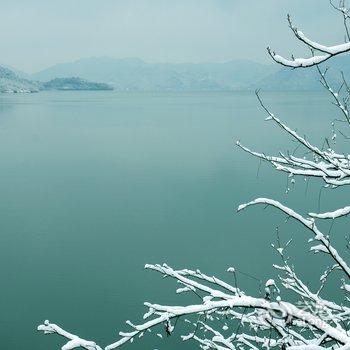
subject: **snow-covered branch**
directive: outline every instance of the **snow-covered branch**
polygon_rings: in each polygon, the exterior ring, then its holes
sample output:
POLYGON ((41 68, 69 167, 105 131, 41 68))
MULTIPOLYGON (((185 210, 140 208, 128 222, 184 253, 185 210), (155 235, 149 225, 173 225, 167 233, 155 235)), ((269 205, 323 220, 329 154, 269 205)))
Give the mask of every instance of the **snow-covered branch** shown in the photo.
MULTIPOLYGON (((294 34, 296 38, 308 47, 313 52, 314 50, 318 51, 322 53, 321 55, 314 55, 310 57, 306 58, 298 58, 292 57, 291 59, 287 59, 277 54, 269 47, 267 49, 269 54, 274 61, 282 65, 287 67, 298 68, 304 68, 314 66, 326 61, 332 57, 336 56, 340 54, 346 53, 350 51, 350 42, 329 46, 321 44, 313 40, 306 36, 303 32, 293 25, 289 14, 287 18, 290 27, 294 34)), ((347 33, 347 38, 349 42, 350 37, 346 23, 348 16, 348 11, 343 8, 341 11, 344 16, 345 13, 344 22, 347 33)), ((340 11, 340 7, 334 7, 340 11)))
POLYGON ((336 187, 350 184, 350 155, 339 154, 330 148, 323 150, 313 144, 293 130, 284 123, 267 108, 261 99, 259 93, 255 92, 262 107, 268 115, 266 121, 272 121, 288 134, 301 146, 310 154, 310 160, 305 157, 298 157, 289 153, 286 155, 280 152, 279 156, 272 156, 250 150, 248 147, 244 146, 238 140, 237 144, 242 150, 273 165, 277 170, 285 172, 291 176, 318 177, 324 180, 326 184, 336 187))
MULTIPOLYGON (((346 330, 342 329, 339 323, 332 327, 332 322, 337 318, 331 317, 337 313, 350 311, 333 305, 330 301, 322 303, 330 313, 318 315, 312 313, 305 308, 301 308, 282 300, 278 294, 272 301, 271 288, 275 288, 275 283, 272 279, 266 282, 267 295, 263 298, 244 295, 237 292, 236 288, 218 278, 212 277, 208 279, 191 270, 175 270, 164 263, 164 265, 146 265, 146 268, 157 271, 163 275, 174 279, 180 282, 184 282, 183 275, 187 275, 186 284, 194 286, 199 290, 205 292, 202 299, 202 303, 183 306, 176 306, 145 303, 148 310, 143 319, 151 319, 141 324, 136 325, 128 321, 131 331, 120 333, 121 338, 104 349, 109 350, 117 348, 128 342, 132 342, 137 337, 142 337, 144 333, 159 325, 163 325, 166 333, 171 335, 175 327, 171 324, 172 320, 197 315, 202 315, 202 321, 193 321, 195 331, 182 337, 183 340, 195 340, 201 344, 205 343, 210 344, 210 348, 217 348, 222 347, 235 350, 238 343, 250 347, 254 342, 256 347, 268 344, 267 348, 271 349, 282 345, 299 346, 306 342, 311 342, 301 333, 309 334, 311 329, 313 333, 322 333, 326 337, 339 344, 345 344, 350 343, 346 330), (225 322, 231 322, 235 321, 242 325, 243 330, 240 334, 236 333, 226 337, 216 328, 214 315, 221 315, 225 314, 225 322), (264 332, 272 329, 277 330, 279 334, 278 339, 271 339, 254 334, 259 331, 264 332), (214 335, 212 339, 201 338, 199 334, 202 330, 209 331, 214 335), (233 291, 229 293, 223 293, 220 289, 228 289, 233 291), (212 320, 213 326, 208 325, 212 320), (253 332, 248 330, 253 328, 253 332)), ((65 331, 55 325, 46 322, 45 325, 41 325, 38 329, 47 333, 56 333, 74 341, 73 347, 65 347, 64 350, 72 349, 80 345, 88 349, 101 349, 93 343, 88 342, 65 331)), ((318 296, 312 296, 318 302, 318 296)))
POLYGON ((314 218, 325 219, 335 219, 343 216, 347 216, 350 212, 350 206, 346 206, 346 207, 329 212, 321 213, 309 213, 309 217, 310 216, 314 218))
MULTIPOLYGON (((314 240, 319 241, 322 245, 324 251, 330 254, 330 255, 344 272, 349 279, 350 277, 350 268, 347 264, 338 253, 336 249, 332 246, 327 236, 322 233, 318 228, 313 218, 305 218, 288 207, 283 205, 279 202, 271 199, 265 198, 258 198, 254 200, 245 204, 243 204, 238 207, 238 211, 242 210, 249 206, 261 204, 272 206, 280 210, 289 216, 300 222, 314 234, 314 240)), ((347 209, 341 210, 336 214, 344 213, 347 209)))
POLYGON ((44 324, 38 326, 37 330, 42 332, 45 334, 57 334, 67 339, 68 341, 62 348, 62 350, 69 350, 81 347, 87 350, 103 350, 96 343, 92 341, 88 341, 66 331, 57 325, 49 322, 48 320, 45 320, 44 324))
POLYGON ((326 78, 326 74, 328 70, 327 68, 323 73, 317 65, 317 69, 319 73, 320 77, 320 81, 322 85, 331 95, 333 97, 334 103, 339 109, 344 116, 347 123, 350 123, 350 119, 349 115, 348 104, 350 97, 350 90, 348 87, 347 83, 343 74, 342 73, 342 78, 343 80, 338 91, 334 91, 328 82, 326 78), (344 86, 346 89, 346 96, 342 99, 340 93, 343 88, 344 86))

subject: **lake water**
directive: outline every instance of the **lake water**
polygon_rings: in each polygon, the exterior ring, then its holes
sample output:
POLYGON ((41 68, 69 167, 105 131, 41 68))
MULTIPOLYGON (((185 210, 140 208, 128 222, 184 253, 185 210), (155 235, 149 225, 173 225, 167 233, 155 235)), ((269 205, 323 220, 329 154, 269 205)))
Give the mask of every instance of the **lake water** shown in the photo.
MULTIPOLYGON (((174 292, 177 285, 152 272, 143 270, 144 263, 167 263, 176 267, 199 268, 203 271, 230 279, 225 270, 231 265, 257 279, 238 273, 238 283, 253 293, 258 293, 258 280, 273 276, 272 263, 279 260, 270 247, 278 225, 282 239, 295 238, 294 251, 299 254, 295 261, 308 282, 315 276, 313 258, 307 255, 307 233, 271 209, 253 208, 237 215, 236 209, 239 204, 259 196, 269 196, 284 202, 303 212, 318 209, 318 186, 310 182, 307 189, 303 179, 297 179, 295 188, 286 196, 287 177, 241 152, 234 143, 237 139, 257 150, 271 152, 296 147, 272 122, 264 122, 265 116, 252 92, 214 93, 154 93, 78 92, 52 92, 29 95, 0 95, 0 277, 0 336, 3 349, 17 348, 41 350, 58 348, 64 344, 57 336, 44 336, 36 332, 36 326, 47 318, 71 331, 105 345, 118 339, 117 330, 128 330, 125 320, 142 321, 143 301, 179 303, 185 300, 174 292), (305 256, 312 262, 305 264, 305 256)), ((329 97, 323 93, 281 93, 262 93, 263 98, 280 117, 319 144, 323 142, 323 135, 330 135, 330 120, 337 116, 336 109, 329 104, 329 97)), ((194 349, 193 343, 181 344, 176 336, 167 340, 150 336, 129 346, 135 349, 194 349)), ((349 193, 322 191, 321 210, 344 206, 349 193)))

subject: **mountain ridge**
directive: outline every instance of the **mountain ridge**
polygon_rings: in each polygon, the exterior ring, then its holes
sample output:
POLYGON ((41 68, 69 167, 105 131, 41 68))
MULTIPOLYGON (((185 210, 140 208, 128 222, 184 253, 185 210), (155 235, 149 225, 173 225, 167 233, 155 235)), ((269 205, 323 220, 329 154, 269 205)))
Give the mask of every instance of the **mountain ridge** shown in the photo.
POLYGON ((208 91, 234 90, 243 88, 253 83, 257 79, 261 79, 277 70, 276 66, 263 64, 248 60, 234 60, 223 63, 148 63, 137 58, 129 58, 119 59, 107 57, 92 57, 81 59, 76 61, 58 64, 36 73, 31 76, 33 79, 41 81, 56 78, 62 78, 66 76, 78 76, 85 79, 102 82, 112 85, 116 90, 123 91, 187 91, 191 90, 208 91))
MULTIPOLYGON (((39 72, 31 75, 0 65, 0 92, 37 92, 41 90, 55 89, 64 90, 109 90, 113 88, 118 91, 220 91, 251 90, 259 88, 269 91, 296 91, 321 90, 320 77, 315 67, 307 69, 292 69, 272 64, 263 64, 248 60, 234 60, 222 63, 147 63, 137 58, 130 58, 118 59, 107 57, 93 57, 81 59, 73 62, 60 63, 39 72)), ((320 66, 323 71, 328 63, 331 68, 327 73, 327 80, 335 88, 341 83, 341 70, 346 78, 350 78, 350 55, 336 57, 330 62, 320 66)))

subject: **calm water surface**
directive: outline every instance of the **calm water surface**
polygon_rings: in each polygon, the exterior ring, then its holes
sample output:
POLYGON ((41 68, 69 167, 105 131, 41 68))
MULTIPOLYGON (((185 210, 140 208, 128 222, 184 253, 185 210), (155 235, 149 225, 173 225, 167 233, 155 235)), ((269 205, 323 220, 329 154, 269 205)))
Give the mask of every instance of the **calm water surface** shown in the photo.
MULTIPOLYGON (((302 210, 317 210, 318 187, 311 182, 307 189, 303 179, 297 179, 295 188, 286 196, 287 179, 237 149, 233 142, 238 139, 256 149, 269 152, 287 149, 293 142, 270 122, 266 121, 253 93, 186 93, 142 94, 106 92, 52 92, 29 95, 0 95, 0 277, 0 334, 2 347, 40 350, 57 348, 64 344, 55 336, 43 336, 35 331, 37 324, 47 318, 80 335, 104 345, 117 339, 117 330, 128 330, 124 320, 141 321, 144 301, 179 303, 186 299, 175 295, 176 284, 163 280, 156 273, 143 270, 144 263, 167 263, 177 267, 192 267, 230 279, 225 270, 231 265, 261 280, 272 275, 271 264, 279 260, 270 247, 277 225, 283 239, 294 237, 294 249, 299 255, 295 262, 302 267, 301 272, 312 283, 314 265, 305 263, 307 234, 272 210, 254 208, 241 214, 235 212, 238 204, 258 196, 271 196, 302 210)), ((267 93, 262 96, 276 113, 314 141, 322 144, 322 133, 329 135, 329 121, 337 115, 324 93, 267 93)), ((149 336, 127 347, 137 349, 193 349, 195 344, 181 344, 177 338, 165 340, 149 336)), ((346 206, 346 194, 328 191, 321 194, 321 209, 333 209, 336 201, 346 206)), ((238 283, 254 293, 258 293, 259 281, 241 274, 238 283)))

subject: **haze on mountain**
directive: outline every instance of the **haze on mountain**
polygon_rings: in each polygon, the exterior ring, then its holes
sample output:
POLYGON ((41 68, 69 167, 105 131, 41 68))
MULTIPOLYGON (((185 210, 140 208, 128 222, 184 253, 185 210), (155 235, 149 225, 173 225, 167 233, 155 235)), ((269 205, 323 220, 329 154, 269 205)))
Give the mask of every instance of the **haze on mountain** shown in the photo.
POLYGON ((175 91, 212 90, 217 91, 242 89, 278 70, 276 66, 263 64, 247 60, 235 60, 225 63, 183 63, 179 64, 163 63, 148 63, 136 58, 117 59, 105 57, 95 57, 82 59, 74 62, 58 64, 32 75, 32 80, 46 81, 57 77, 61 78, 71 76, 78 76, 85 79, 106 83, 112 85, 116 90, 123 91, 175 91))
MULTIPOLYGON (((109 90, 114 89, 118 91, 219 91, 252 90, 259 88, 264 90, 279 91, 297 91, 318 90, 322 89, 319 79, 319 74, 315 68, 307 69, 292 69, 270 64, 262 64, 247 60, 235 60, 225 63, 184 63, 180 64, 162 63, 147 63, 139 59, 133 58, 119 59, 104 57, 82 59, 74 62, 58 64, 32 75, 0 66, 0 92, 36 92, 40 90, 109 90)), ((350 78, 350 56, 339 56, 334 59, 330 68, 327 73, 327 78, 330 83, 335 86, 341 82, 341 70, 345 77, 350 78)), ((326 69, 328 63, 321 65, 322 70, 326 69)))
POLYGON ((328 1, 322 2, 317 0, 285 2, 276 0, 257 1, 248 6, 245 0, 202 0, 156 1, 142 0, 106 0, 102 2, 86 0, 52 2, 41 0, 24 1, 3 0, 0 15, 0 42, 1 62, 17 68, 15 72, 18 78, 45 81, 57 78, 79 78, 104 83, 111 83, 116 90, 129 91, 212 91, 262 88, 275 90, 319 88, 314 72, 280 70, 270 61, 265 49, 268 45, 284 56, 288 56, 292 53, 297 56, 308 54, 301 45, 288 39, 292 35, 285 20, 286 13, 290 13, 295 24, 312 38, 321 42, 340 43, 343 39, 343 26, 336 11, 332 11, 328 1), (300 86, 296 75, 302 75, 300 86), (143 59, 129 59, 124 57, 137 57, 143 59), (228 62, 224 63, 206 63, 202 62, 228 62), (317 17, 313 14, 317 7, 317 17), (30 76, 20 71, 29 72, 30 76), (55 62, 71 62, 59 64, 55 62))
POLYGON ((311 0, 302 0, 286 1, 274 0, 254 1, 248 5, 246 0, 179 0, 175 1, 153 0, 106 0, 102 1, 90 0, 68 0, 54 1, 36 0, 24 1, 2 0, 0 15, 0 42, 1 62, 26 72, 32 73, 53 65, 58 62, 70 62, 85 57, 138 57, 147 62, 168 62, 173 63, 196 62, 225 62, 235 59, 250 59, 263 63, 271 63, 265 50, 268 45, 282 54, 288 56, 292 53, 297 56, 304 54, 304 49, 291 40, 291 34, 286 21, 287 12, 291 14, 295 24, 312 38, 321 42, 334 43, 343 42, 343 27, 338 13, 330 8, 329 1, 311 0))
MULTIPOLYGON (((283 90, 318 90, 322 89, 319 79, 319 74, 316 69, 292 69, 271 64, 263 64, 247 60, 235 60, 225 63, 185 63, 181 64, 161 63, 147 63, 137 58, 119 59, 104 57, 82 59, 74 62, 58 64, 32 75, 33 80, 45 81, 60 77, 78 76, 85 79, 109 84, 119 91, 216 91, 253 90, 257 88, 276 91, 283 90)), ((336 84, 341 80, 341 68, 345 76, 350 76, 350 56, 336 57, 327 73, 327 77, 331 83, 336 84)), ((321 69, 325 69, 328 63, 321 65, 321 69)))

